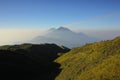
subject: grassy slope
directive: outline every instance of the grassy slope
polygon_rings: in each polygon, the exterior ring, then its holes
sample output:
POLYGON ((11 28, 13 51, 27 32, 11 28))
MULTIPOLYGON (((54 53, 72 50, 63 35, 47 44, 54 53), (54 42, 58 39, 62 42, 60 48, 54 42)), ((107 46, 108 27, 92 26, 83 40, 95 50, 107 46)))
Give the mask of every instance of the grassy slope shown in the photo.
POLYGON ((56 77, 56 80, 120 80, 120 37, 118 37, 112 40, 99 42, 98 42, 91 44, 86 44, 86 45, 82 47, 74 48, 69 52, 68 53, 63 55, 54 61, 62 65, 61 67, 62 69, 61 73, 56 77))

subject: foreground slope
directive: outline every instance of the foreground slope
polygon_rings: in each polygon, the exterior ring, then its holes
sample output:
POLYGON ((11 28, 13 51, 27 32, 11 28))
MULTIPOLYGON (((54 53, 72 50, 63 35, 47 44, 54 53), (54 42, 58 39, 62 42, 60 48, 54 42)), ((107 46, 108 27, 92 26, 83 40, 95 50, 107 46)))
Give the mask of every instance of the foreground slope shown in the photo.
POLYGON ((22 45, 5 46, 1 46, 0 49, 0 70, 1 76, 0 74, 0 79, 4 78, 4 80, 6 80, 9 76, 9 79, 22 80, 53 80, 60 71, 59 66, 61 65, 52 61, 58 57, 58 53, 65 52, 69 51, 69 49, 65 47, 61 47, 54 44, 24 44, 20 44, 22 45))
POLYGON ((62 65, 61 68, 62 70, 60 74, 56 78, 56 80, 120 80, 120 37, 114 38, 116 39, 106 41, 98 42, 91 44, 86 44, 85 46, 81 47, 74 48, 69 52, 63 55, 54 61, 62 65))

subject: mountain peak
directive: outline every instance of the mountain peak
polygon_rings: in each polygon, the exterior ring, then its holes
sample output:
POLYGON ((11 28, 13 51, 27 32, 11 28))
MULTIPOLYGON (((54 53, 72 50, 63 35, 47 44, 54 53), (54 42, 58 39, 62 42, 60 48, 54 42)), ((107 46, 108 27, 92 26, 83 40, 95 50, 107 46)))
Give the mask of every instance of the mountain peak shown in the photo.
POLYGON ((57 29, 58 30, 62 30, 71 31, 71 30, 65 27, 62 26, 57 29))

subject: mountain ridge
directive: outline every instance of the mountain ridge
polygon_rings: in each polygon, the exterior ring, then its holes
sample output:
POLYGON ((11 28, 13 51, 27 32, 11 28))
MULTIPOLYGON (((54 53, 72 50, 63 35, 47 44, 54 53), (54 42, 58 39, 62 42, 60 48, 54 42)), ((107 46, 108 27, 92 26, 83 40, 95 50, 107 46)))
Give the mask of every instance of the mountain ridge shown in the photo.
POLYGON ((21 79, 30 80, 76 80, 120 80, 120 46, 120 35, 112 40, 108 40, 99 42, 96 42, 83 45, 85 46, 80 47, 76 47, 71 49, 71 50, 63 45, 61 46, 59 46, 55 44, 47 44, 49 43, 41 44, 34 44, 26 43, 19 45, 12 45, 0 46, 0 69, 1 73, 2 73, 0 77, 5 79, 8 77, 13 80, 23 80, 21 79))
POLYGON ((120 80, 120 62, 120 46, 119 48, 120 42, 120 36, 113 39, 114 40, 109 40, 98 42, 87 44, 81 47, 78 47, 74 48, 70 51, 58 58, 54 61, 56 62, 60 64, 61 64, 61 66, 60 68, 62 69, 61 73, 57 76, 55 80, 120 80))
POLYGON ((83 33, 78 33, 74 32, 71 30, 67 28, 63 27, 60 27, 56 29, 52 28, 48 30, 45 34, 37 37, 32 40, 31 43, 54 43, 58 45, 64 45, 70 48, 84 45, 84 44, 92 42, 99 41, 97 38, 92 37, 88 36, 83 33))
POLYGON ((58 74, 60 71, 59 66, 61 65, 52 61, 57 58, 59 56, 58 53, 63 53, 69 51, 69 49, 65 47, 58 46, 55 44, 34 44, 24 43, 26 44, 16 45, 12 45, 0 46, 0 70, 2 74, 0 75, 0 79, 5 79, 5 80, 9 78, 9 79, 16 80, 39 80, 54 80, 54 79, 58 74))

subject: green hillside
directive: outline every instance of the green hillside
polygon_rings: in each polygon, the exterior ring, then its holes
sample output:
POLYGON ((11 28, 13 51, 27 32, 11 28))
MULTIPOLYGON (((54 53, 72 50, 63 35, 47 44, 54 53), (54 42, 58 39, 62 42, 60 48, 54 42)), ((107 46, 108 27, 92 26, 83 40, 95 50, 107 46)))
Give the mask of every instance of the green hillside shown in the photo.
POLYGON ((74 48, 69 52, 56 59, 55 62, 61 64, 60 70, 61 68, 62 70, 58 76, 57 75, 56 80, 120 80, 120 37, 118 37, 112 40, 109 40, 105 41, 97 42, 89 44, 84 45, 86 46, 74 48))
POLYGON ((0 73, 3 73, 0 75, 0 79, 8 80, 7 79, 7 78, 17 80, 54 80, 54 78, 58 75, 60 71, 59 66, 60 68, 60 64, 53 62, 58 56, 58 53, 63 53, 69 51, 69 49, 67 48, 58 46, 54 44, 23 44, 19 45, 11 45, 1 46, 0 49, 0 73))

